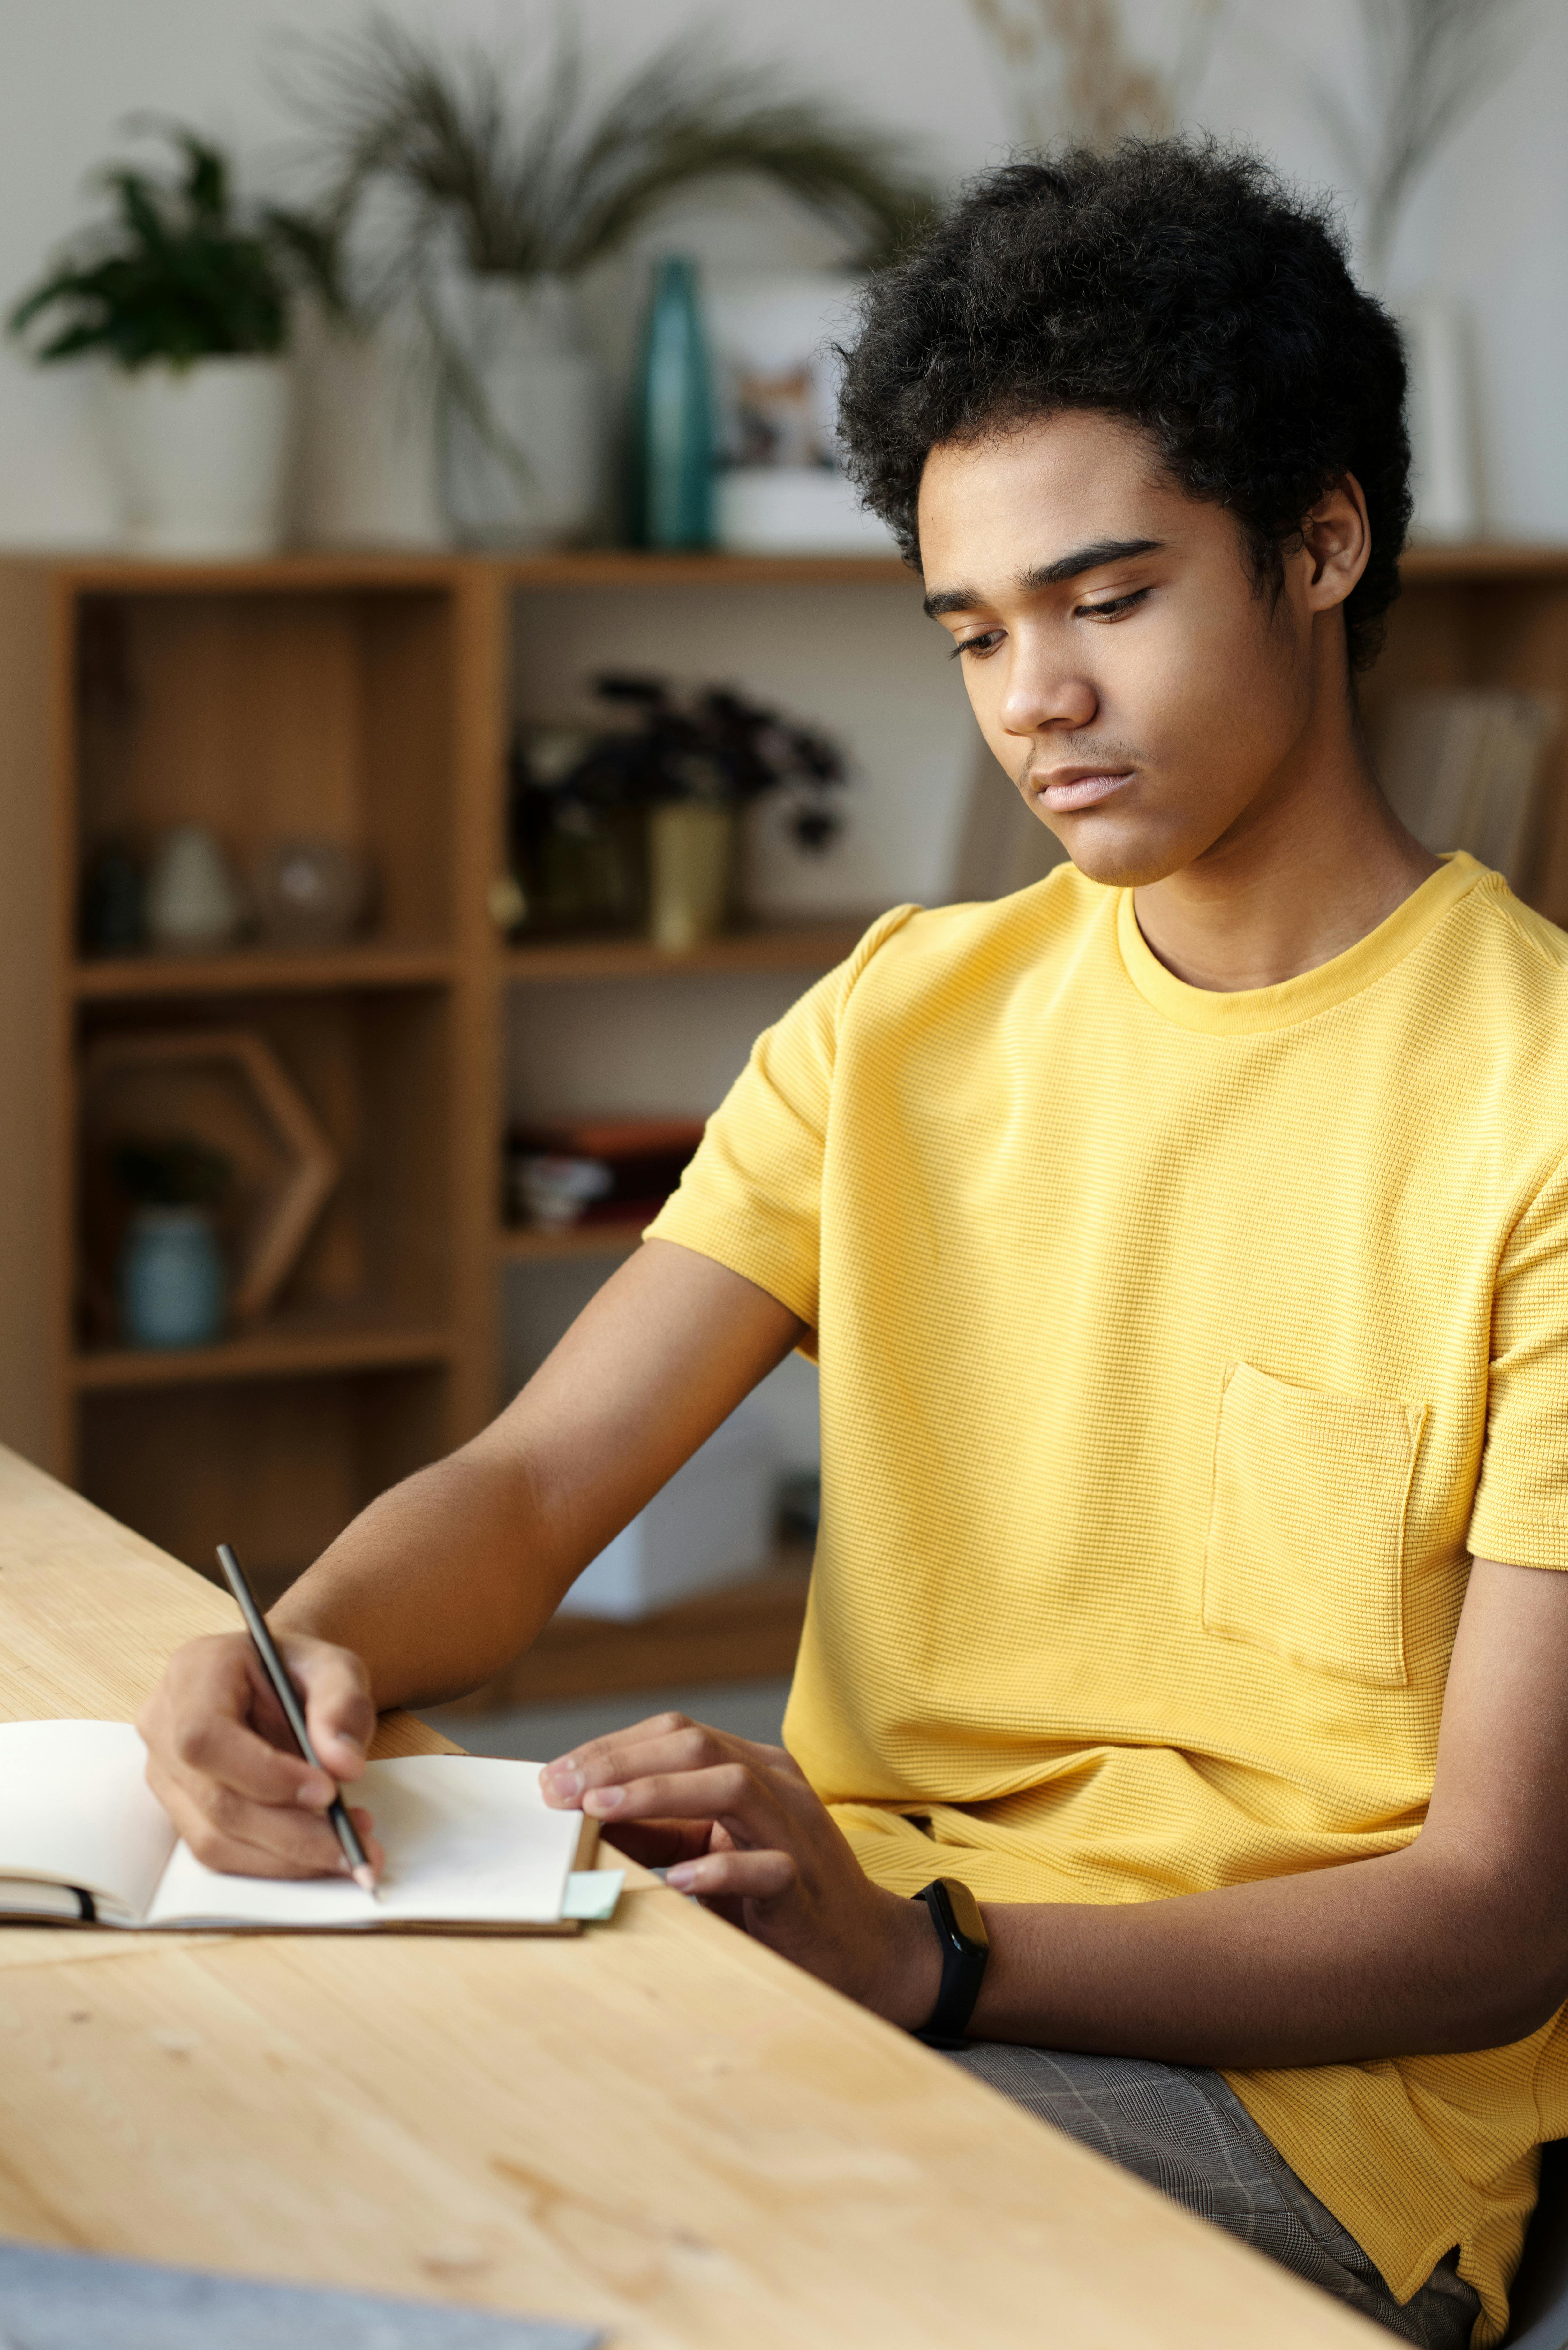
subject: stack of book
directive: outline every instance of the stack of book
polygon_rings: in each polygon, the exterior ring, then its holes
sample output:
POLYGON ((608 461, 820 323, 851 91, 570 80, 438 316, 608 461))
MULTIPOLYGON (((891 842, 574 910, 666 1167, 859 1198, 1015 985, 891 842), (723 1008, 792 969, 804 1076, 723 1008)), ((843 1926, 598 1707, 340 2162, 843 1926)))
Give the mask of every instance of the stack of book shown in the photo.
POLYGON ((1528 887, 1536 842, 1544 758, 1559 723, 1559 707, 1550 696, 1502 691, 1414 691, 1392 698, 1376 734, 1376 764, 1382 786, 1396 813, 1423 844, 1437 853, 1463 849, 1501 875, 1521 893, 1528 887))
POLYGON ((703 1136, 703 1120, 688 1118, 579 1117, 547 1124, 514 1127, 507 1137, 506 1211, 512 1223, 555 1230, 579 1222, 623 1224, 649 1222, 677 1186, 703 1136))

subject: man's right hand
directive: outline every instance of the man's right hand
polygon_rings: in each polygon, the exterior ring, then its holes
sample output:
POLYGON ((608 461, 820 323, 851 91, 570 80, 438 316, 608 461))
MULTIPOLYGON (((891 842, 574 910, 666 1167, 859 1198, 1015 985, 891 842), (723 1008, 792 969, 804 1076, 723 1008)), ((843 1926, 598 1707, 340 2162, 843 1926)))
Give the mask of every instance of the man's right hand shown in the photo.
MULTIPOLYGON (((293 1878, 344 1874, 348 1865, 325 1812, 337 1792, 360 1776, 377 1719, 367 1670, 352 1651, 308 1638, 283 1635, 277 1643, 304 1705, 312 1742, 324 1768, 317 1771, 300 1756, 248 1636, 234 1633, 197 1639, 176 1651, 136 1724, 148 1750, 147 1781, 194 1855, 210 1868, 240 1875, 293 1878)), ((378 1875, 384 1856, 369 1835, 370 1814, 357 1808, 351 1814, 378 1875)))

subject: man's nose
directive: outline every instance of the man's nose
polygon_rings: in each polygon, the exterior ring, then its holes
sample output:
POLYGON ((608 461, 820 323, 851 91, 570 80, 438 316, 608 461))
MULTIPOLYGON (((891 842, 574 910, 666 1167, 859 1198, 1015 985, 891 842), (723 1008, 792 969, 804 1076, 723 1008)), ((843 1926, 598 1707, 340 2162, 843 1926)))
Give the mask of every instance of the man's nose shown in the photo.
POLYGON ((1048 732, 1072 732, 1089 727, 1099 712, 1099 698, 1094 683, 1076 667, 1043 652, 1014 662, 1001 712, 1002 723, 1008 733, 1028 738, 1048 732))

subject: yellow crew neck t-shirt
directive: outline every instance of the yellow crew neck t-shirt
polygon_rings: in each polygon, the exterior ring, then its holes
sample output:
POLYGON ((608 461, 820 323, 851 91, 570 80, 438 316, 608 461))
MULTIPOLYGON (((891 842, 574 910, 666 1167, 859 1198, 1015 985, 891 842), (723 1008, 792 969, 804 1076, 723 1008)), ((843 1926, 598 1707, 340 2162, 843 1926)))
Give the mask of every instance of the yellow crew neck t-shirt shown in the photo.
MULTIPOLYGON (((1445 1678, 1472 1554, 1541 1568, 1568 1567, 1568 938, 1517 903, 1501 879, 1459 854, 1349 951, 1282 985, 1224 994, 1183 984, 1147 948, 1128 893, 1101 889, 1068 867, 1001 903, 891 912, 758 1044, 652 1234, 704 1253, 763 1287, 812 1326, 822 1373, 823 1522, 785 1740, 875 1880, 901 1892, 951 1873, 989 1900, 1137 1902, 1392 1851, 1417 1835, 1430 1793, 1445 1678)), ((1477 2054, 1226 2074, 1259 2125, 1407 2300, 1453 2245, 1485 2305, 1477 2343, 1499 2338, 1544 2137, 1568 2133, 1568 2040, 1561 2016, 1521 2043, 1477 2054)))

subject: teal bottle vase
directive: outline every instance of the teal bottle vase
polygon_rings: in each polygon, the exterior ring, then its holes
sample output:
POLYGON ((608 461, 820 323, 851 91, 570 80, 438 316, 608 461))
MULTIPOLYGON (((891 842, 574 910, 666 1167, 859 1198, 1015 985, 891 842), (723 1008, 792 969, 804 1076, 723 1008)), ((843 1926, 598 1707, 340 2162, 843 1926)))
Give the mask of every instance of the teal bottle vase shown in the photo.
POLYGON ((714 451, 712 397, 708 354, 693 261, 671 255, 657 263, 636 386, 630 469, 632 543, 658 548, 698 548, 711 545, 714 451))
POLYGON ((189 1347, 210 1343, 222 1334, 225 1317, 226 1278, 223 1256, 211 1218, 200 1210, 144 1208, 132 1214, 117 1267, 117 1300, 122 1336, 132 1346, 147 1347, 189 1347))

